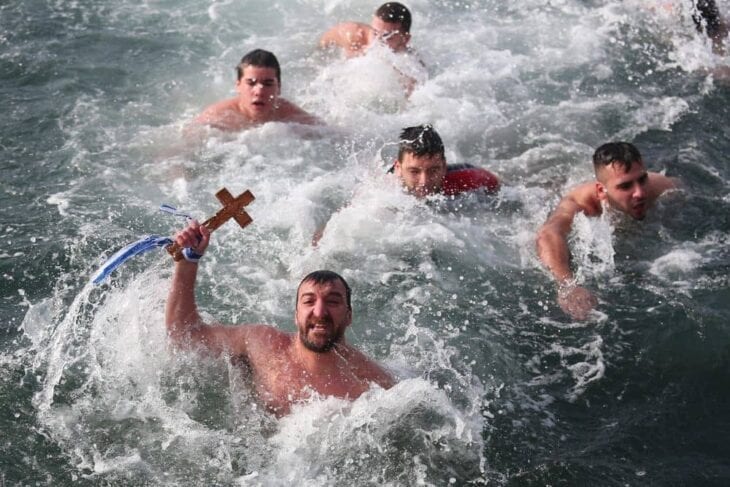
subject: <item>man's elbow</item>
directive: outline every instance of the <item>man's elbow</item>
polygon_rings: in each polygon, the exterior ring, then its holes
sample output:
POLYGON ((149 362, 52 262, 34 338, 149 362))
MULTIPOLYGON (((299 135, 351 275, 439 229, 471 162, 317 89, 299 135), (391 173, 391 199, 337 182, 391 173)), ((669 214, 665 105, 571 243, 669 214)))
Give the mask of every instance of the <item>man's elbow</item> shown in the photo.
POLYGON ((185 343, 189 343, 189 331, 177 321, 173 320, 168 320, 166 323, 166 327, 168 339, 173 346, 178 347, 182 347, 185 343))
POLYGON ((169 340, 176 346, 188 346, 191 342, 203 340, 206 335, 207 325, 201 320, 199 316, 190 316, 186 317, 176 316, 166 317, 166 327, 169 340))

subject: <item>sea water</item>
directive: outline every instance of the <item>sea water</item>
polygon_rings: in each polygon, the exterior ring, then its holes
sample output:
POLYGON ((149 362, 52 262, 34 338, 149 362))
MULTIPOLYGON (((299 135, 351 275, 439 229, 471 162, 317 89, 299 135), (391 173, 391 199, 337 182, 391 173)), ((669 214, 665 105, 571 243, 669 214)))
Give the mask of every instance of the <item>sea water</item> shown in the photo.
POLYGON ((340 20, 368 20, 377 4, 360 0, 95 1, 24 0, 0 4, 0 166, 0 283, 0 485, 727 485, 730 480, 730 343, 728 138, 728 65, 695 30, 686 1, 525 0, 520 2, 412 0, 412 44, 426 68, 402 65, 420 80, 410 98, 403 95, 392 64, 402 62, 382 48, 350 61, 316 48, 319 35, 340 20), (199 270, 198 305, 207 319, 228 323, 267 323, 292 332, 295 285, 305 273, 324 267, 341 273, 353 287, 354 321, 346 339, 386 366, 400 381, 390 390, 375 388, 355 401, 316 397, 280 420, 263 410, 239 367, 168 348, 162 316, 172 265, 164 252, 146 254, 124 265, 99 287, 88 284, 91 275, 115 250, 145 234, 171 235, 183 223, 156 210, 164 202, 204 218, 217 211, 214 193, 223 186, 237 194, 249 188, 257 198, 248 208, 255 222, 243 231, 230 223, 218 230, 199 270), (586 322, 572 322, 555 304, 555 286, 536 258, 534 234, 566 189, 593 177, 590 156, 598 144, 625 139, 638 145, 649 168, 681 179, 684 189, 664 196, 643 223, 612 217, 576 219, 571 244, 580 281, 598 295, 600 305, 586 322), (234 95, 235 64, 254 47, 274 51, 282 66, 282 95, 323 119, 327 126, 311 128, 273 123, 235 134, 182 135, 185 124, 208 104, 234 95), (498 174, 504 184, 499 196, 420 202, 402 193, 384 171, 392 164, 401 127, 431 122, 444 139, 448 162, 480 164, 498 174), (318 247, 311 246, 312 234, 327 225, 318 247))

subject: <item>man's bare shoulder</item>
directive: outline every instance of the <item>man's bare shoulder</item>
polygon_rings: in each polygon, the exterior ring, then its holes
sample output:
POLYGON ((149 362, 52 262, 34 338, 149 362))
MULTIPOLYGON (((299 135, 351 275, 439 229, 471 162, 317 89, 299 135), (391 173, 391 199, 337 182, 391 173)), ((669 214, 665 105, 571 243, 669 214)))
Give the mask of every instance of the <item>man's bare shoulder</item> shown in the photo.
POLYGON ((277 119, 280 121, 297 123, 309 125, 323 125, 324 123, 321 119, 309 113, 295 104, 285 99, 280 98, 277 119))
POLYGON ((223 130, 239 130, 245 126, 248 122, 248 118, 242 113, 239 107, 237 98, 231 98, 210 105, 201 112, 193 121, 198 124, 211 126, 223 130))
POLYGON ((272 326, 260 324, 255 324, 253 325, 242 325, 240 326, 246 330, 245 339, 249 346, 261 346, 263 345, 278 348, 283 345, 288 346, 291 342, 291 335, 272 326))
POLYGON ((679 179, 666 176, 660 173, 652 172, 648 172, 649 180, 649 187, 653 199, 657 198, 666 191, 680 188, 681 184, 679 179))
POLYGON ((238 99, 236 98, 232 98, 224 100, 212 104, 206 107, 195 120, 217 117, 228 112, 240 112, 237 105, 238 99))
POLYGON ((359 22, 351 21, 346 21, 348 22, 343 22, 334 26, 333 29, 337 31, 341 35, 347 36, 351 36, 353 39, 358 38, 364 38, 371 29, 369 25, 359 22))
POLYGON ((339 351, 347 360, 356 376, 362 380, 376 383, 384 388, 389 388, 395 384, 395 380, 379 363, 372 359, 362 352, 351 346, 345 344, 339 351))
POLYGON ((596 182, 585 182, 573 188, 563 196, 556 210, 574 213, 582 212, 589 216, 596 216, 601 214, 601 205, 596 190, 596 182))
POLYGON ((370 34, 372 29, 369 25, 357 22, 350 21, 338 24, 327 31, 320 39, 320 47, 326 48, 330 46, 338 46, 344 49, 348 57, 354 56, 360 53, 367 46, 370 41, 370 34))

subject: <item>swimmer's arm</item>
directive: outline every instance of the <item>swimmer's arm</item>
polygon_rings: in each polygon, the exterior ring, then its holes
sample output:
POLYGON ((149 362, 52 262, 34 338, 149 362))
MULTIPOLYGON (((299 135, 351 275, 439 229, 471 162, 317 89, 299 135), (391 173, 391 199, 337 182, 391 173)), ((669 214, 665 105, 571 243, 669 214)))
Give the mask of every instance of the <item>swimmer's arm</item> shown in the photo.
POLYGON ((324 233, 326 229, 327 223, 326 221, 325 223, 316 230, 315 231, 312 237, 311 244, 313 247, 317 247, 319 242, 323 236, 324 233))
POLYGON ((575 284, 573 275, 570 265, 570 253, 567 240, 575 215, 581 211, 587 214, 593 214, 591 209, 579 203, 581 195, 585 197, 590 193, 591 185, 584 185, 581 189, 574 191, 562 200, 543 226, 538 230, 537 243, 538 255, 543 263, 550 271, 558 283, 558 305, 574 319, 583 320, 587 318, 590 312, 597 304, 597 298, 588 290, 575 284))
POLYGON ((166 307, 166 323, 169 337, 175 346, 182 348, 202 349, 213 356, 219 356, 223 354, 240 357, 248 359, 248 345, 252 337, 263 325, 244 325, 234 326, 206 323, 199 314, 195 303, 194 286, 198 265, 183 260, 176 263, 174 272, 173 281, 166 307))
POLYGON ((570 253, 567 240, 575 215, 583 209, 581 207, 571 194, 564 198, 539 230, 536 241, 538 256, 560 285, 566 284, 574 278, 570 266, 570 253))
POLYGON ((341 47, 349 52, 357 52, 367 45, 368 41, 368 37, 367 33, 371 27, 364 24, 353 22, 347 22, 336 25, 321 36, 319 43, 320 48, 327 48, 333 46, 341 47))
POLYGON ((335 214, 341 211, 348 205, 340 208, 330 215, 329 219, 327 220, 320 226, 316 229, 312 237, 311 243, 312 247, 317 247, 319 242, 323 236, 326 230, 327 226, 329 222, 335 214))
MULTIPOLYGON (((166 304, 165 317, 166 327, 171 341, 177 346, 184 348, 202 347, 215 356, 225 352, 235 355, 247 356, 246 344, 252 326, 234 326, 212 325, 205 322, 198 312, 195 296, 195 285, 198 269, 197 263, 182 260, 175 263, 172 281, 166 304)), ((207 247, 210 235, 209 230, 193 221, 188 227, 176 236, 176 242, 183 247, 193 247, 196 252, 202 255, 207 247)))
MULTIPOLYGON (((312 237, 311 244, 313 247, 317 247, 319 242, 323 236, 326 230, 329 220, 327 220, 320 226, 316 229, 312 237)), ((333 215, 342 210, 344 207, 334 212, 330 217, 330 220, 333 215)))

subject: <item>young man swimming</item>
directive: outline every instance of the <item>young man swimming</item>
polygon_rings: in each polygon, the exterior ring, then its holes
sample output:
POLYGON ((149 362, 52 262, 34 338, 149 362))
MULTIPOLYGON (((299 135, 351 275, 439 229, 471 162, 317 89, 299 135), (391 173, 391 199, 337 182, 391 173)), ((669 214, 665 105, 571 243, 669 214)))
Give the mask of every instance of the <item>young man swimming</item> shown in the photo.
POLYGON ((612 208, 637 220, 643 220, 651 206, 663 192, 677 187, 677 181, 658 173, 647 171, 637 147, 627 142, 606 143, 596 149, 593 158, 596 180, 584 183, 573 189, 562 198, 557 207, 538 231, 536 243, 539 257, 558 283, 558 302, 562 309, 575 319, 584 320, 597 303, 595 296, 588 290, 575 284, 570 264, 570 252, 567 241, 574 218, 580 212, 589 217, 595 217, 601 215, 605 207, 612 208))
POLYGON ((239 131, 268 122, 288 122, 306 124, 319 124, 323 122, 294 104, 281 97, 281 73, 278 61, 273 53, 260 49, 256 49, 244 55, 237 67, 236 97, 219 102, 209 106, 194 119, 194 123, 211 127, 226 131, 239 131))
POLYGON ((338 24, 326 32, 320 39, 320 47, 325 48, 332 46, 336 46, 344 50, 346 57, 353 57, 361 55, 376 42, 381 42, 388 46, 391 50, 397 53, 408 52, 410 37, 411 13, 405 6, 397 2, 389 2, 380 6, 375 12, 370 25, 358 22, 346 22, 338 24))

